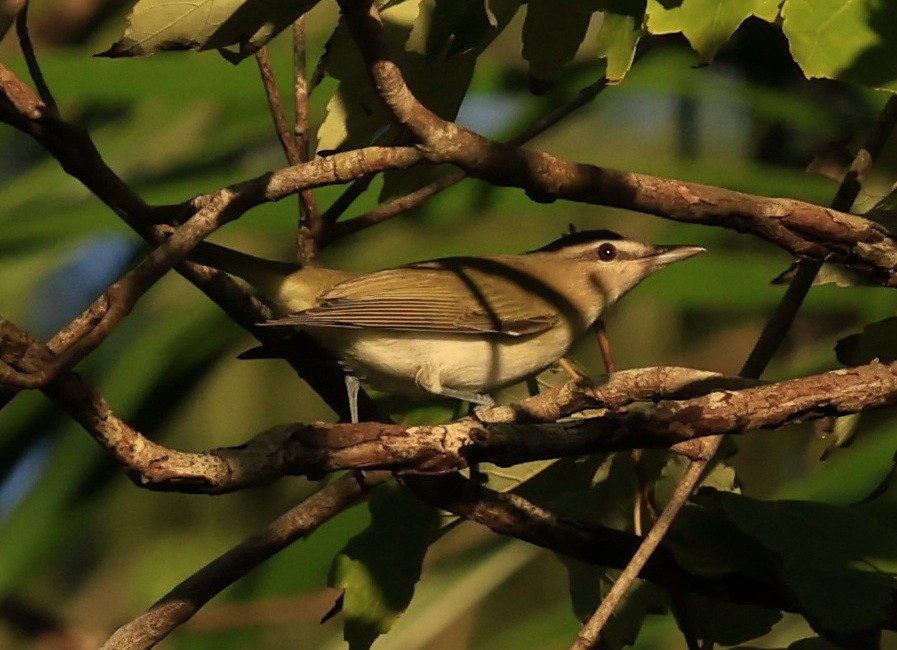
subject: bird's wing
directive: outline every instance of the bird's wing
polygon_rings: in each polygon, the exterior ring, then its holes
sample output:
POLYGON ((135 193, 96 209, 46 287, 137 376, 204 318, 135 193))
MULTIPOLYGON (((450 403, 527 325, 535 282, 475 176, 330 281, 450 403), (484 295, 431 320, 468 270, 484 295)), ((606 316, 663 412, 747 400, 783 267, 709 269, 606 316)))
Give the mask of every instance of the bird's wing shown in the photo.
POLYGON ((401 331, 436 332, 470 335, 487 333, 515 336, 531 335, 547 331, 559 321, 558 315, 545 305, 509 297, 506 285, 512 281, 507 278, 470 269, 454 269, 431 263, 423 263, 397 269, 390 269, 350 279, 331 288, 321 295, 316 306, 267 323, 273 325, 290 325, 308 327, 374 328, 401 331))

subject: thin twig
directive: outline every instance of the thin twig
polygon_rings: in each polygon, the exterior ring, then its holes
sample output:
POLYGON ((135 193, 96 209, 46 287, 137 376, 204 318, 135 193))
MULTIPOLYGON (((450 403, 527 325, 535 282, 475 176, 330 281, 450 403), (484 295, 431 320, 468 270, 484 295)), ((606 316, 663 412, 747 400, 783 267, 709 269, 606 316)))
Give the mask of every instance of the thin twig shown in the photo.
POLYGON ((434 195, 456 184, 468 176, 464 171, 454 171, 421 188, 415 190, 369 212, 349 220, 336 223, 334 229, 333 238, 336 239, 350 235, 385 221, 415 207, 434 195))
POLYGON ((710 458, 693 459, 666 507, 658 518, 655 524, 644 538, 636 552, 588 622, 583 626, 570 650, 589 650, 593 648, 604 626, 610 618, 617 604, 629 589, 663 539, 669 527, 690 495, 694 486, 699 480, 710 458))
POLYGON ((581 380, 584 376, 573 364, 568 358, 564 357, 558 360, 558 365, 563 372, 572 380, 581 380))
POLYGON ((328 226, 331 237, 331 241, 339 238, 335 232, 343 225, 341 224, 334 227, 338 220, 357 198, 366 191, 376 176, 372 174, 360 178, 351 183, 321 216, 322 220, 328 226))
POLYGON ((49 110, 57 111, 57 105, 47 83, 37 60, 27 25, 27 16, 30 2, 26 0, 16 17, 16 33, 31 77, 34 82, 40 97, 49 110))
POLYGON ((55 337, 69 342, 60 353, 40 368, 30 372, 20 372, 8 367, 0 369, 0 381, 8 386, 19 388, 40 388, 54 380, 63 370, 73 367, 101 344, 130 312, 140 297, 175 265, 184 259, 199 242, 226 222, 240 216, 239 208, 233 210, 235 195, 226 192, 177 229, 171 237, 156 248, 137 266, 113 285, 55 337))
POLYGON ((290 165, 296 165, 303 161, 291 128, 288 123, 280 94, 269 58, 267 47, 263 47, 255 53, 255 56, 271 114, 280 143, 286 158, 290 165))
POLYGON ((309 128, 310 120, 309 91, 306 73, 306 63, 307 43, 305 27, 305 19, 303 14, 293 24, 293 48, 295 113, 294 122, 294 135, 302 162, 308 160, 310 153, 310 132, 309 128))
POLYGON ((101 647, 105 650, 145 650, 154 646, 190 618, 212 598, 265 561, 294 542, 305 537, 331 518, 363 500, 368 490, 390 478, 390 474, 382 472, 366 475, 348 474, 313 494, 298 505, 271 522, 268 526, 218 557, 178 585, 142 614, 118 629, 101 647))
MULTIPOLYGON (((310 119, 309 90, 306 74, 306 55, 307 43, 304 16, 300 16, 293 24, 294 103, 295 101, 294 136, 300 161, 305 162, 311 157, 310 140, 310 119)), ((298 194, 300 215, 297 233, 297 254, 300 265, 312 264, 327 237, 327 222, 322 219, 316 197, 312 189, 305 189, 298 194)))
MULTIPOLYGON (((810 259, 800 259, 794 277, 772 316, 768 321, 741 371, 742 376, 759 378, 788 332, 804 299, 812 285, 822 264, 822 260, 810 259)), ((850 209, 860 192, 865 175, 880 155, 889 136, 897 123, 897 97, 891 96, 886 103, 866 141, 853 160, 831 203, 833 209, 845 212, 850 209)))

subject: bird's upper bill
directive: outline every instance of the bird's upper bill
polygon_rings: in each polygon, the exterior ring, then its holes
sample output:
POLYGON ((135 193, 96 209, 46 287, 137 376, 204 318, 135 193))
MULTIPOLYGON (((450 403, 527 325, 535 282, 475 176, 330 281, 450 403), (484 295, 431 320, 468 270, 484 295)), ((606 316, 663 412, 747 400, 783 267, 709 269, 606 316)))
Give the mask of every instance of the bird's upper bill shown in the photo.
POLYGON ((663 245, 655 247, 655 252, 645 259, 651 263, 656 270, 678 261, 683 260, 703 252, 705 252, 705 248, 699 246, 683 245, 663 245))

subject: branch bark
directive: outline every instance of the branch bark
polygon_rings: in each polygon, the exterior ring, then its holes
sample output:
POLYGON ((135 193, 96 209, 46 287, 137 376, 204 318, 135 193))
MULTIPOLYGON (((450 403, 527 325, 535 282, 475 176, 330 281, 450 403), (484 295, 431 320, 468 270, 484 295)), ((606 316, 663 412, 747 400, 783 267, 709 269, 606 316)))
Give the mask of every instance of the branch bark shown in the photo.
MULTIPOLYGON (((876 363, 773 384, 735 390, 724 388, 696 397, 672 399, 705 387, 713 380, 704 373, 685 369, 653 368, 616 373, 604 386, 591 387, 582 382, 572 382, 514 405, 484 411, 484 419, 493 418, 492 424, 468 416, 444 425, 414 426, 369 422, 354 424, 284 424, 265 430, 241 446, 200 453, 177 452, 152 442, 115 416, 108 404, 79 376, 69 372, 43 390, 56 401, 123 465, 137 485, 156 490, 216 494, 272 482, 286 475, 302 475, 314 478, 343 469, 387 469, 406 474, 440 474, 456 471, 482 461, 505 466, 531 461, 636 448, 677 446, 685 453, 696 439, 722 434, 736 434, 762 428, 771 429, 818 418, 853 413, 897 403, 897 365, 876 363), (596 415, 556 422, 550 420, 589 408, 603 409, 596 415)), ((733 379, 719 378, 725 386, 733 379)))

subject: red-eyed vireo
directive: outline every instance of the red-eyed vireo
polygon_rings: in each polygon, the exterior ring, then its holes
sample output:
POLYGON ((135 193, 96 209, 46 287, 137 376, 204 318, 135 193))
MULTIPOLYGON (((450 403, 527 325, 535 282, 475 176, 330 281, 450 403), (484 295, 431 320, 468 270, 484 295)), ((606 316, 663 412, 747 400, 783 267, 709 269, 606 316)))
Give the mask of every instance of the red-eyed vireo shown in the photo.
MULTIPOLYGON (((302 328, 342 361, 349 373, 378 389, 406 395, 434 395, 466 400, 478 404, 493 404, 489 393, 539 372, 565 355, 575 340, 586 332, 608 306, 652 272, 705 250, 696 246, 657 246, 626 239, 612 232, 600 230, 576 232, 527 254, 478 257, 454 257, 415 263, 365 274, 312 267, 298 269, 293 265, 257 258, 209 244, 202 245, 192 257, 197 261, 246 279, 281 317, 264 323, 269 326, 302 328)), ((353 422, 357 417, 352 388, 357 392, 357 382, 348 381, 353 422)))

